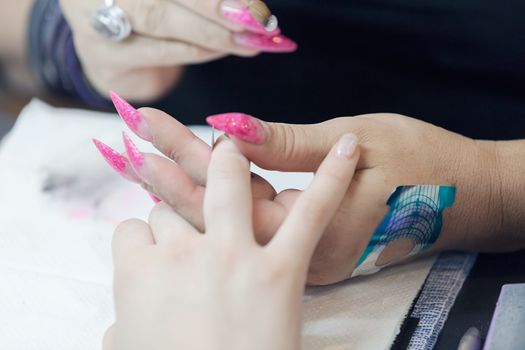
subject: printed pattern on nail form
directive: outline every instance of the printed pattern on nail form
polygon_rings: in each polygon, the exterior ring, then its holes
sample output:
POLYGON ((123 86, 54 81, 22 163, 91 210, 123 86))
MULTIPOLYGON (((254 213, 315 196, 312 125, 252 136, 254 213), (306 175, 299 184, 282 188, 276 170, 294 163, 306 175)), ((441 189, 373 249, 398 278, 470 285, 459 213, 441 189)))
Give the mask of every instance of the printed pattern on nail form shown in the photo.
POLYGON ((147 173, 146 175, 143 167, 144 163, 144 156, 136 146, 125 132, 123 132, 123 140, 128 157, 130 162, 133 169, 139 176, 144 182, 148 183, 147 178, 147 173))
POLYGON ((374 273, 391 263, 404 259, 428 249, 436 242, 440 235, 443 222, 443 213, 445 209, 451 207, 455 200, 456 188, 452 186, 422 185, 398 186, 388 200, 389 211, 376 230, 369 243, 356 265, 351 277, 374 273), (402 253, 401 258, 395 253, 389 252, 390 247, 402 253), (397 259, 392 260, 392 255, 397 259))
POLYGON ((98 140, 93 139, 93 143, 109 165, 120 175, 126 179, 133 182, 137 183, 141 183, 140 179, 134 171, 131 166, 128 159, 124 156, 118 152, 107 145, 98 140))
POLYGON ((259 144, 263 143, 265 140, 265 132, 261 122, 255 118, 246 114, 240 113, 224 113, 226 114, 213 115, 206 118, 207 123, 214 128, 224 132, 231 136, 250 143, 259 144))
POLYGON ((138 136, 147 141, 151 142, 153 139, 150 129, 140 112, 132 106, 115 92, 111 91, 110 94, 111 99, 117 111, 120 116, 132 131, 138 136))
MULTIPOLYGON (((280 34, 280 29, 277 27, 276 29, 268 31, 263 24, 258 21, 250 12, 249 8, 243 4, 239 1, 233 0, 225 0, 221 5, 221 13, 223 17, 229 20, 233 23, 237 24, 248 30, 261 34, 268 36, 274 36, 280 34)), ((272 21, 277 21, 276 16, 272 16, 272 21)))
POLYGON ((252 33, 244 32, 242 33, 233 33, 233 39, 237 44, 245 47, 254 49, 265 52, 282 53, 294 52, 297 48, 297 44, 292 40, 282 35, 280 35, 269 37, 264 35, 252 33))

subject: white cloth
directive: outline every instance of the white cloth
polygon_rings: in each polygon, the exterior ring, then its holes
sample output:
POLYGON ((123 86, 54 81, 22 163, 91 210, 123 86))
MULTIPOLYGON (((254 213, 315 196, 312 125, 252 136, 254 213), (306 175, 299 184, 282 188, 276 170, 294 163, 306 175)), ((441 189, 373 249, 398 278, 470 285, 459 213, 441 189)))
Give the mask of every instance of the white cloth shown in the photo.
MULTIPOLYGON (((114 115, 67 109, 55 109, 35 99, 24 109, 13 130, 3 142, 0 157, 0 350, 75 350, 100 348, 102 335, 113 320, 110 243, 113 229, 118 222, 129 217, 145 218, 153 204, 142 189, 123 180, 108 167, 92 145, 91 138, 96 137, 118 149, 123 150, 120 138, 125 125, 114 115)), ((334 286, 310 289, 305 298, 304 349, 384 349, 390 346, 433 262, 433 257, 386 270, 376 275, 356 279, 334 286)), ((263 172, 279 190, 289 186, 303 188, 311 178, 311 174, 286 174, 263 172)), ((206 140, 210 140, 210 129, 198 126, 194 131, 206 140)), ((151 149, 148 145, 134 138, 142 149, 151 149)))

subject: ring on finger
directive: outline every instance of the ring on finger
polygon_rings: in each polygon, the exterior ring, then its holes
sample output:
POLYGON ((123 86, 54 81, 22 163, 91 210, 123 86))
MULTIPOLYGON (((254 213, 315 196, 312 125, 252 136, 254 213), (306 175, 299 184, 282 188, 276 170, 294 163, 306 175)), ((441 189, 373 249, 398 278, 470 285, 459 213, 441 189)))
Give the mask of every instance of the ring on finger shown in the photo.
POLYGON ((115 41, 123 41, 131 35, 132 29, 131 24, 125 12, 120 7, 116 6, 114 0, 105 0, 104 4, 99 8, 95 12, 91 19, 91 25, 96 32, 103 37, 115 41))

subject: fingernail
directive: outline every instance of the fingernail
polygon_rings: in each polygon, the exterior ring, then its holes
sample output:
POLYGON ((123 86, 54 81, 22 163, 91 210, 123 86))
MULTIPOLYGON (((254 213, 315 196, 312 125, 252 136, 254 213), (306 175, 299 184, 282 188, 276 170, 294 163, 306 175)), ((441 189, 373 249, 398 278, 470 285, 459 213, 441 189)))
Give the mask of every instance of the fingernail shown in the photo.
POLYGON ((111 99, 117 111, 120 116, 131 130, 138 136, 147 141, 152 142, 153 138, 150 129, 141 113, 116 93, 111 90, 110 95, 111 99))
POLYGON ((128 157, 131 165, 136 174, 141 178, 143 182, 149 183, 148 179, 149 177, 146 167, 144 163, 144 156, 133 142, 125 132, 123 132, 123 140, 128 157))
POLYGON ((347 133, 341 137, 336 146, 335 152, 338 157, 349 159, 353 156, 358 144, 358 140, 356 136, 351 133, 347 133))
POLYGON ((226 113, 224 114, 214 115, 206 118, 207 123, 214 128, 222 131, 231 136, 250 143, 257 144, 262 144, 265 140, 265 131, 262 123, 257 119, 244 113, 226 113))
POLYGON ((148 194, 153 201, 154 203, 158 203, 161 202, 161 199, 154 195, 148 192, 148 194))
POLYGON ((234 23, 239 25, 245 29, 254 32, 266 35, 273 36, 278 35, 280 31, 277 18, 273 15, 264 2, 260 1, 250 1, 247 5, 246 1, 236 0, 223 0, 220 6, 220 11, 224 18, 234 23))
POLYGON ((137 183, 141 183, 140 179, 134 171, 131 166, 127 158, 115 150, 98 140, 92 139, 93 143, 109 165, 120 175, 126 179, 133 182, 137 183))
POLYGON ((271 36, 267 36, 260 34, 244 32, 239 33, 233 33, 233 39, 235 43, 242 46, 253 49, 265 52, 282 53, 294 52, 297 48, 297 44, 292 40, 282 35, 271 36))

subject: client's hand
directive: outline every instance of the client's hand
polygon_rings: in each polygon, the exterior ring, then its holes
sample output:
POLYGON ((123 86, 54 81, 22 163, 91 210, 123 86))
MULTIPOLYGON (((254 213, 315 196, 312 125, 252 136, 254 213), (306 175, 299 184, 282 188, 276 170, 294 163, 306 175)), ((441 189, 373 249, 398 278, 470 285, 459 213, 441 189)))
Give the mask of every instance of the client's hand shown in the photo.
MULTIPOLYGON (((331 145, 345 132, 352 132, 358 136, 362 151, 356 175, 335 218, 327 228, 311 261, 308 282, 314 284, 327 284, 343 280, 350 277, 376 229, 388 211, 387 200, 397 186, 419 184, 457 186, 456 201, 452 208, 445 210, 441 235, 431 250, 456 249, 481 249, 503 247, 506 241, 500 238, 496 241, 487 238, 499 231, 500 199, 494 184, 495 155, 493 151, 494 143, 475 141, 423 122, 403 116, 390 114, 377 114, 364 116, 339 118, 315 125, 295 125, 267 123, 246 116, 226 115, 209 118, 210 124, 229 133, 243 154, 263 168, 285 171, 314 171, 331 145), (474 231, 477 237, 469 236, 474 231)), ((150 170, 141 174, 147 188, 169 204, 199 228, 203 228, 202 205, 210 148, 174 119, 161 111, 145 108, 138 112, 120 100, 115 100, 121 114, 134 131, 153 144, 176 163, 154 155, 145 154, 143 167, 150 170)), ((263 244, 271 238, 300 192, 289 190, 276 195, 265 181, 257 177, 253 182, 254 194, 254 228, 258 241, 263 244)), ((386 250, 378 264, 385 265, 404 259, 410 246, 395 246, 386 250)))
POLYGON ((300 195, 274 237, 265 247, 256 244, 253 231, 249 163, 230 140, 221 141, 213 151, 208 169, 208 177, 204 203, 205 235, 201 233, 166 204, 160 203, 151 212, 148 224, 139 220, 130 220, 123 223, 116 229, 113 242, 114 271, 114 290, 116 313, 116 324, 106 333, 104 349, 158 349, 300 349, 301 306, 308 265, 312 254, 323 231, 336 212, 352 178, 359 155, 354 135, 344 135, 326 156, 309 188, 300 195))
POLYGON ((263 25, 272 16, 261 1, 230 0, 213 0, 205 1, 183 0, 118 0, 115 4, 123 10, 129 18, 133 31, 132 36, 121 42, 115 42, 101 37, 90 27, 90 18, 104 2, 103 0, 60 0, 63 11, 74 33, 76 49, 84 70, 92 85, 104 96, 111 89, 117 89, 128 98, 136 100, 151 100, 159 97, 170 89, 179 77, 182 65, 203 63, 229 55, 252 56, 260 52, 289 52, 295 50, 296 43, 280 35, 277 27, 268 32, 263 25), (255 18, 251 13, 262 14, 255 18))

